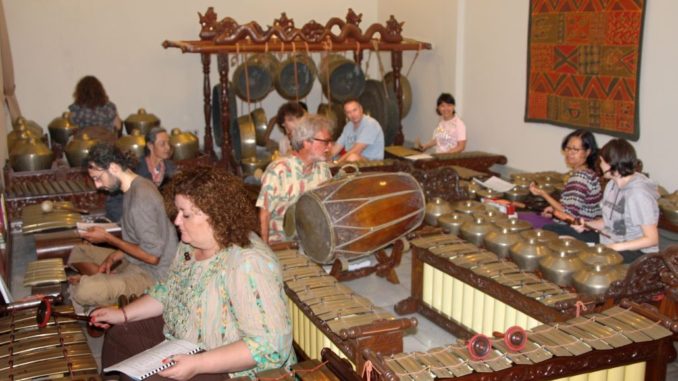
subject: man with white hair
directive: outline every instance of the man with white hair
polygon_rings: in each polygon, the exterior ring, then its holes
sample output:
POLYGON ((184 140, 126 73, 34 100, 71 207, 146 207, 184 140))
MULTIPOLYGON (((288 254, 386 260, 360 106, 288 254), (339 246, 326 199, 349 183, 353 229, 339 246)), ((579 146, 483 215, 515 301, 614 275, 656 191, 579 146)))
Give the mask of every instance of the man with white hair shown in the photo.
POLYGON ((287 239, 283 229, 284 216, 289 206, 295 203, 302 193, 313 189, 332 177, 327 161, 332 144, 331 134, 332 122, 323 116, 307 114, 299 122, 292 132, 291 141, 292 155, 280 158, 272 162, 266 169, 261 180, 262 186, 256 205, 259 209, 259 215, 262 239, 268 243, 280 242, 287 239))

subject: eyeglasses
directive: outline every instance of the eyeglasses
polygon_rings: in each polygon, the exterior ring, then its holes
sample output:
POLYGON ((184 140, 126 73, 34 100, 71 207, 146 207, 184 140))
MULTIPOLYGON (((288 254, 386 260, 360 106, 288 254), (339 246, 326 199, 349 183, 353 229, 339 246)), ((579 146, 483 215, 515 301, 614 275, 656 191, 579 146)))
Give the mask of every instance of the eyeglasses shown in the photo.
POLYGON ((96 176, 91 176, 92 180, 96 183, 97 182, 101 182, 101 180, 106 171, 104 170, 102 170, 101 174, 100 174, 96 176))
POLYGON ((313 138, 314 141, 316 141, 324 143, 326 145, 331 144, 333 141, 330 139, 313 138))
POLYGON ((584 148, 571 147, 567 146, 562 150, 565 152, 571 152, 578 153, 585 150, 584 149, 584 148))

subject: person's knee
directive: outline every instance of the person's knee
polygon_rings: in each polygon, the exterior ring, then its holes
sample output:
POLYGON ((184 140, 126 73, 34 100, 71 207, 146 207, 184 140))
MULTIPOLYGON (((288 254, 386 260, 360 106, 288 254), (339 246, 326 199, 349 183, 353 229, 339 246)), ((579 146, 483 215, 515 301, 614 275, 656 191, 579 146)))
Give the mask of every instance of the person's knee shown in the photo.
POLYGON ((116 298, 110 284, 106 278, 106 274, 98 274, 91 276, 82 276, 79 283, 71 288, 71 298, 78 303, 82 305, 98 306, 111 304, 115 302, 116 298))

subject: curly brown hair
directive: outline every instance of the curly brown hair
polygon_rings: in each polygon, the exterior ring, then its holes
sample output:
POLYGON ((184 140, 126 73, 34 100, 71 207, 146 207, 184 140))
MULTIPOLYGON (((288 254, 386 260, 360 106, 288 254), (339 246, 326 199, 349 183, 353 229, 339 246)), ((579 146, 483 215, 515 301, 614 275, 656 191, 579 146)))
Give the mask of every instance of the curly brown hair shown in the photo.
POLYGON ((77 84, 73 95, 75 104, 89 108, 94 108, 103 106, 108 103, 109 99, 101 82, 95 77, 90 75, 82 78, 77 84))
POLYGON ((208 216, 208 221, 214 232, 215 239, 223 249, 233 244, 243 247, 250 245, 249 232, 258 232, 258 226, 256 213, 254 205, 249 199, 241 179, 228 173, 225 169, 213 167, 198 166, 183 170, 172 177, 169 183, 164 186, 162 191, 168 215, 173 221, 177 214, 177 210, 174 204, 175 195, 181 195, 187 197, 195 206, 208 216))

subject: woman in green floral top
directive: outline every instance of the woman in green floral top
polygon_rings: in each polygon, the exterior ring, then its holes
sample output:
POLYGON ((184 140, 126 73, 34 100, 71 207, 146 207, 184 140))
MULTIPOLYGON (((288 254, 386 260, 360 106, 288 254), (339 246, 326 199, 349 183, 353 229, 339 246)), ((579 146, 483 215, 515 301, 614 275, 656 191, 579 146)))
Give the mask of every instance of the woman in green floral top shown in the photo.
POLYGON ((232 377, 251 376, 262 370, 292 365, 296 361, 292 348, 292 327, 287 311, 281 271, 277 258, 268 247, 254 232, 258 228, 255 211, 245 192, 240 180, 217 168, 195 168, 176 175, 165 189, 167 207, 176 215, 175 222, 181 233, 181 244, 166 279, 153 286, 148 294, 121 309, 113 308, 99 309, 92 313, 94 324, 101 326, 114 325, 107 333, 102 354, 104 368, 156 344, 166 338, 178 338, 201 344, 207 351, 196 355, 172 357, 177 364, 158 374, 173 379, 216 379, 226 373, 232 377))

